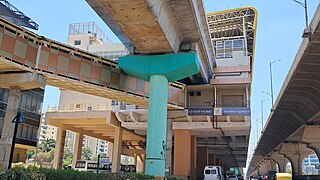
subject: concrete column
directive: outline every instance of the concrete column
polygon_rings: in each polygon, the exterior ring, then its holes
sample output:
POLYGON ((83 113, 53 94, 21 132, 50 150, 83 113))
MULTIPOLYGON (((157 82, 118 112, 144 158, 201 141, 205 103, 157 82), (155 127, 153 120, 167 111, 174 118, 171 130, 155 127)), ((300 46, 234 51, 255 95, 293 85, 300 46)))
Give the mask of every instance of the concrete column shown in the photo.
POLYGON ((185 177, 190 176, 191 166, 191 135, 189 130, 174 130, 174 175, 177 176, 183 176, 185 177))
POLYGON ((168 80, 166 76, 160 75, 151 75, 150 80, 150 94, 149 98, 148 119, 147 135, 146 158, 146 174, 153 175, 156 177, 165 177, 165 171, 166 149, 166 145, 167 115, 168 85, 168 80))
POLYGON ((170 172, 166 172, 166 176, 171 176, 172 174, 172 137, 173 133, 172 126, 172 119, 168 119, 167 122, 167 131, 166 142, 167 140, 166 145, 167 143, 166 150, 166 169, 170 170, 168 171, 170 172))
POLYGON ((284 158, 278 158, 273 160, 278 164, 279 172, 281 173, 285 173, 287 169, 286 166, 287 168, 288 160, 284 158))
POLYGON ((56 145, 55 149, 53 163, 53 168, 57 169, 61 169, 62 167, 64 151, 65 141, 66 134, 66 130, 58 126, 57 131, 56 145))
POLYGON ((20 88, 16 87, 12 87, 9 91, 8 103, 7 104, 6 112, 3 125, 1 137, 0 146, 0 168, 5 169, 7 169, 9 164, 10 153, 11 149, 13 135, 14 129, 14 123, 12 123, 12 120, 16 117, 18 110, 19 105, 20 103, 20 99, 21 93, 20 88))
POLYGON ((297 154, 286 154, 285 157, 289 159, 291 163, 292 168, 292 172, 293 176, 294 177, 298 175, 302 175, 302 166, 303 160, 306 156, 307 155, 297 154))
POLYGON ((196 136, 191 136, 191 168, 190 175, 192 179, 196 179, 196 175, 197 163, 197 140, 196 136))
POLYGON ((206 147, 198 147, 197 150, 198 157, 197 158, 197 178, 203 179, 203 171, 205 166, 208 165, 209 156, 208 152, 208 148, 206 147))
POLYGON ((120 126, 115 128, 115 135, 113 147, 112 160, 112 172, 119 172, 120 168, 121 153, 122 147, 122 140, 123 128, 120 126))
POLYGON ((285 143, 281 145, 280 153, 284 155, 284 157, 288 158, 290 160, 292 167, 292 171, 293 177, 297 176, 298 175, 302 175, 302 167, 303 159, 308 156, 307 155, 311 154, 312 150, 308 148, 307 148, 305 144, 293 143, 285 143))
POLYGON ((72 167, 75 168, 76 161, 81 159, 82 152, 83 138, 83 133, 76 133, 75 143, 73 153, 72 167))
POLYGON ((145 161, 145 154, 141 154, 139 157, 138 155, 136 167, 138 173, 144 173, 145 161))

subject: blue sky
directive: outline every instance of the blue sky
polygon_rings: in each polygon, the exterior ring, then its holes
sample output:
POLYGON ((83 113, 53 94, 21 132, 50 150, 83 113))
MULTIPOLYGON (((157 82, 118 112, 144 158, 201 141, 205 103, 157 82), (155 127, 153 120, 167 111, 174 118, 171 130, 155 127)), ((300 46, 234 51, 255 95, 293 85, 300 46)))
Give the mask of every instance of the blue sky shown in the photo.
MULTIPOLYGON (((269 61, 280 59, 282 60, 273 65, 274 89, 274 97, 277 97, 279 91, 285 78, 302 40, 301 36, 305 26, 304 9, 299 5, 290 0, 204 0, 206 9, 206 12, 210 12, 239 7, 244 6, 254 6, 258 11, 258 21, 254 70, 251 101, 252 111, 252 129, 255 131, 256 127, 256 119, 261 118, 261 111, 260 100, 271 98, 267 95, 260 92, 262 91, 270 92, 269 61)), ((115 35, 111 32, 105 24, 84 0, 58 0, 54 1, 44 0, 29 0, 25 1, 19 0, 10 0, 10 2, 40 25, 40 29, 36 33, 61 42, 66 42, 67 38, 69 23, 95 21, 109 36, 115 42, 119 42, 115 35)), ((46 89, 43 109, 47 109, 48 104, 58 104, 59 98, 59 93, 58 88, 48 87, 46 89)), ((310 21, 319 2, 315 0, 308 0, 308 13, 310 21)), ((264 102, 264 123, 269 115, 271 104, 271 100, 264 102)), ((251 139, 257 135, 253 133, 251 139)), ((259 125, 260 130, 261 132, 261 125, 259 125)))

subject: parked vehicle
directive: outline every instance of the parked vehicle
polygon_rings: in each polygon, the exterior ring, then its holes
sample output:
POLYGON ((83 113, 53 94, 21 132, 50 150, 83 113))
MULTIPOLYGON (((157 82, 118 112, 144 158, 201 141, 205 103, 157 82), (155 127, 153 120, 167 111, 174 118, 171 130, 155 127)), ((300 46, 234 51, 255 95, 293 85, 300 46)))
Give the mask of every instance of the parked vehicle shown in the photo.
POLYGON ((244 179, 242 175, 240 174, 237 175, 238 180, 243 180, 244 179))
POLYGON ((275 171, 267 171, 269 172, 265 174, 264 179, 265 180, 274 180, 275 178, 275 176, 277 172, 275 171))
POLYGON ((205 166, 204 171, 204 180, 223 180, 222 175, 222 168, 219 166, 205 166))
POLYGON ((292 176, 291 173, 276 173, 276 180, 292 180, 292 176))
POLYGON ((232 176, 236 176, 235 173, 236 172, 231 171, 227 171, 226 174, 226 180, 230 180, 231 175, 232 176))
POLYGON ((237 176, 235 175, 230 175, 229 177, 228 175, 228 180, 238 180, 237 176))
MULTIPOLYGON (((97 168, 98 166, 97 161, 83 160, 78 160, 75 165, 75 169, 79 171, 93 172, 97 172, 97 168)), ((100 163, 99 164, 99 172, 106 172, 111 171, 111 163, 107 162, 102 162, 100 163)))

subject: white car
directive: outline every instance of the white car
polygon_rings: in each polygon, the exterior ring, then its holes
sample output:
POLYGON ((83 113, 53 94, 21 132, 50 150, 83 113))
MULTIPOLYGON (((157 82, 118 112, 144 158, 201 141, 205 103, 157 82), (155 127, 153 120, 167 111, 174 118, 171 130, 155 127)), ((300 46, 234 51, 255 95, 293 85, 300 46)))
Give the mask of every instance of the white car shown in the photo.
POLYGON ((204 180, 222 180, 222 176, 221 167, 219 166, 205 166, 204 173, 204 180))

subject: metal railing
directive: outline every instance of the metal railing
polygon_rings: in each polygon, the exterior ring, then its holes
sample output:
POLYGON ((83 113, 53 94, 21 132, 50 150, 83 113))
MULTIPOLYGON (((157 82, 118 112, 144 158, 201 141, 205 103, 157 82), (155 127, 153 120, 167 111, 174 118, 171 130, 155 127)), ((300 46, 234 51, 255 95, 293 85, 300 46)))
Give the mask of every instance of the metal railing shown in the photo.
POLYGON ((84 103, 80 104, 75 104, 59 105, 48 105, 47 112, 65 112, 84 111, 103 111, 110 110, 114 111, 125 110, 142 109, 142 108, 135 105, 123 104, 115 104, 115 105, 110 103, 108 104, 89 104, 84 103))

